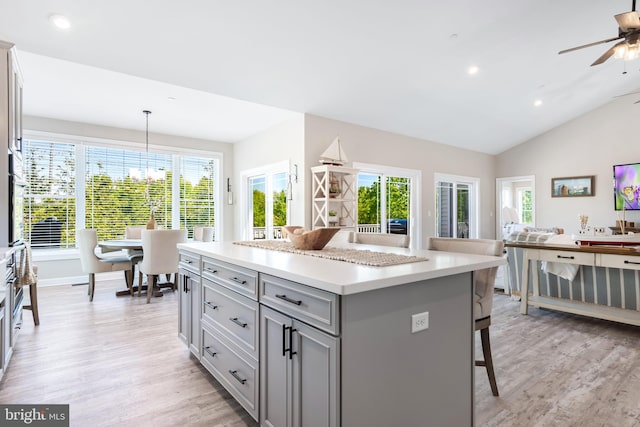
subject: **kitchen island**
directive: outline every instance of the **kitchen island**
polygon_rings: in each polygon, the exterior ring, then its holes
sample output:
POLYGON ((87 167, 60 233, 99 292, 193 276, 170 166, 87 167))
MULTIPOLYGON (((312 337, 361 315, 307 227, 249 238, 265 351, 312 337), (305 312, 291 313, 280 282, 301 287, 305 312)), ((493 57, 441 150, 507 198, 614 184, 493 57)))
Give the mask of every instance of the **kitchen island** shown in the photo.
POLYGON ((261 425, 284 426, 473 426, 474 339, 472 271, 505 264, 500 257, 360 245, 350 248, 422 257, 426 260, 383 267, 374 267, 296 254, 242 246, 227 242, 180 244, 180 335, 197 358, 261 425))

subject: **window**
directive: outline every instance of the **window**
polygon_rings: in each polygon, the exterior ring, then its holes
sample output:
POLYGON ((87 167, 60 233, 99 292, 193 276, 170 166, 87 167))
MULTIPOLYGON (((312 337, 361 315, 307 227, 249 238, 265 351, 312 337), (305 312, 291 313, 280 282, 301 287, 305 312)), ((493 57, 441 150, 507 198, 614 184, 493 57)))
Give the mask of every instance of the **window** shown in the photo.
POLYGON ((353 166, 361 170, 358 176, 358 232, 392 233, 397 234, 410 234, 411 247, 418 247, 417 241, 419 234, 415 229, 416 222, 410 220, 417 217, 415 213, 419 204, 417 185, 421 173, 417 171, 388 167, 379 165, 357 164, 353 166))
POLYGON ((25 165, 29 184, 25 197, 26 236, 34 247, 75 247, 75 228, 97 228, 99 239, 110 239, 122 237, 126 225, 143 225, 147 223, 152 209, 157 223, 164 228, 186 228, 191 234, 194 225, 214 226, 214 183, 218 173, 218 158, 193 157, 164 153, 149 153, 121 148, 90 145, 82 143, 68 143, 32 140, 25 140, 25 165), (60 229, 58 238, 55 227, 60 229))
POLYGON ((189 232, 189 237, 193 237, 193 226, 214 226, 215 208, 214 188, 215 177, 217 173, 217 161, 210 159, 191 157, 180 157, 180 164, 180 228, 186 228, 189 232))
POLYGON ((532 189, 529 187, 520 187, 516 189, 517 205, 517 210, 520 216, 520 223, 525 224, 533 224, 533 204, 532 189))
POLYGON ((24 207, 25 237, 34 248, 43 247, 60 247, 65 248, 75 246, 76 216, 75 171, 75 145, 69 144, 27 140, 22 142, 25 167, 25 177, 29 184, 25 191, 24 207))
POLYGON ((246 213, 244 222, 245 238, 253 240, 258 239, 282 239, 282 227, 287 224, 288 214, 287 188, 288 184, 288 161, 266 167, 244 172, 243 177, 247 191, 245 200, 246 206, 246 213))
POLYGON ((436 236, 442 237, 473 238, 477 236, 477 196, 478 180, 475 178, 448 176, 436 174, 435 178, 436 188, 436 236))

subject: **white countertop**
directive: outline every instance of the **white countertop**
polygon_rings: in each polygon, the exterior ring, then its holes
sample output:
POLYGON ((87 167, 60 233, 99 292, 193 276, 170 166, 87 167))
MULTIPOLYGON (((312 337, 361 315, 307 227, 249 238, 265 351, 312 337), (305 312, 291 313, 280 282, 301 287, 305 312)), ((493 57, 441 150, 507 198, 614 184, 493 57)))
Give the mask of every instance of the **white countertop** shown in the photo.
POLYGON ((237 245, 230 242, 196 242, 179 244, 179 248, 251 269, 301 283, 340 295, 347 295, 440 277, 503 265, 507 262, 501 257, 456 253, 440 251, 416 250, 358 244, 340 245, 344 247, 418 256, 429 259, 425 261, 382 267, 365 266, 347 262, 330 260, 316 257, 237 245))

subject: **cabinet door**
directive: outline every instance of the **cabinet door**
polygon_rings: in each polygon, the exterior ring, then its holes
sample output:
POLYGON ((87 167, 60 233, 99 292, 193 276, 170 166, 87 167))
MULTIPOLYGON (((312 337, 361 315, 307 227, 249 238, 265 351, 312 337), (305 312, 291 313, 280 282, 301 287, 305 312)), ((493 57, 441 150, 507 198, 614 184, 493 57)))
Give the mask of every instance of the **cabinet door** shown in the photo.
POLYGON ((260 420, 261 426, 278 427, 291 427, 291 419, 290 405, 291 399, 291 382, 289 365, 290 357, 287 351, 289 347, 289 333, 292 322, 290 318, 266 307, 260 305, 260 335, 261 339, 260 360, 260 420))
POLYGON ((293 427, 315 426, 324 427, 337 427, 339 423, 339 396, 338 392, 339 376, 339 338, 333 337, 303 323, 294 320, 291 348, 294 354, 291 361, 292 379, 292 405, 293 427))
POLYGON ((190 323, 190 296, 187 289, 189 277, 191 273, 183 269, 179 269, 179 279, 178 283, 179 291, 179 338, 186 343, 189 343, 188 339, 190 323))
POLYGON ((191 351, 199 360, 200 356, 200 322, 202 307, 201 295, 202 295, 200 276, 195 275, 191 275, 188 280, 189 300, 189 317, 190 325, 188 333, 188 343, 191 351))

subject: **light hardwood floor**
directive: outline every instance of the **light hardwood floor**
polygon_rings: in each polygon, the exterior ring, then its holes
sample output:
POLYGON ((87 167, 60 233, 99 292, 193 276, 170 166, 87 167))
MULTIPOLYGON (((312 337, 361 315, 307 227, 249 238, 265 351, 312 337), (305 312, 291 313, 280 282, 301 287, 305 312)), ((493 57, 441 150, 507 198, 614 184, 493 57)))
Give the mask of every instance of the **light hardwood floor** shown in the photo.
MULTIPOLYGON (((70 403, 71 426, 253 426, 257 425, 195 360, 177 336, 177 293, 170 293, 147 304, 144 298, 115 297, 114 292, 121 287, 121 281, 97 281, 95 300, 89 303, 85 286, 39 288, 40 326, 34 328, 31 313, 25 310, 25 320, 11 364, 0 385, 0 403, 70 403)), ((640 426, 640 328, 544 310, 532 309, 529 316, 519 315, 519 303, 499 293, 495 298, 491 330, 492 348, 500 397, 492 397, 484 368, 476 367, 476 426, 640 426)), ((477 333, 476 354, 482 354, 477 333)))

